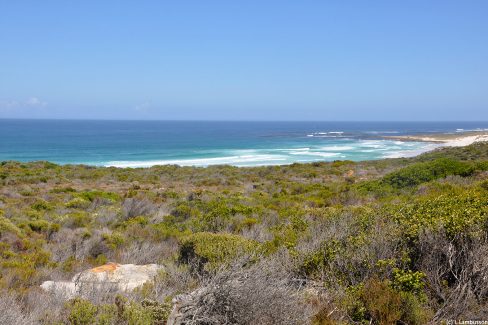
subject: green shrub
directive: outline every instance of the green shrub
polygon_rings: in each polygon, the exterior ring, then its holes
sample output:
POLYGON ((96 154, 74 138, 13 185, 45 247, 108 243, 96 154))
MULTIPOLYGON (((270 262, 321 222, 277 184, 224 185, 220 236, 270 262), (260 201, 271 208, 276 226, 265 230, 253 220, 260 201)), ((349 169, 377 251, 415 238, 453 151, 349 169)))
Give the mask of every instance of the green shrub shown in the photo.
POLYGON ((58 224, 49 222, 41 219, 42 220, 32 220, 28 222, 27 221, 27 225, 32 231, 39 232, 53 233, 54 232, 59 231, 60 227, 60 225, 58 224))
POLYGON ((301 271, 306 274, 309 275, 324 268, 327 262, 335 256, 339 251, 339 243, 333 240, 333 241, 324 242, 318 250, 313 252, 306 256, 301 267, 301 271))
POLYGON ((74 256, 70 256, 61 264, 61 268, 64 272, 69 273, 73 271, 77 263, 76 259, 74 256))
POLYGON ((126 320, 128 325, 150 325, 154 324, 152 315, 152 311, 148 310, 141 305, 134 302, 131 302, 125 306, 123 316, 126 320))
POLYGON ((91 191, 87 191, 76 193, 75 196, 76 197, 83 199, 87 201, 92 202, 97 198, 109 200, 109 201, 114 202, 120 200, 120 196, 117 194, 112 192, 108 192, 97 190, 93 190, 91 191))
POLYGON ((82 299, 80 298, 76 298, 68 303, 69 313, 68 322, 73 325, 90 325, 95 324, 96 317, 97 311, 97 307, 87 300, 82 299))
POLYGON ((241 236, 231 234, 200 232, 184 237, 181 241, 181 246, 179 252, 179 260, 185 263, 196 262, 198 266, 209 270, 234 259, 241 254, 252 254, 256 252, 259 247, 259 243, 247 239, 241 236))
POLYGON ((249 229, 253 226, 258 223, 258 220, 256 218, 250 217, 246 217, 237 225, 237 229, 239 230, 244 229, 249 229))
POLYGON ((336 160, 331 163, 332 168, 333 167, 339 167, 353 165, 354 163, 353 161, 349 160, 336 160))
POLYGON ((488 171, 488 160, 484 161, 478 162, 475 164, 475 169, 481 171, 488 171))
POLYGON ((422 296, 425 283, 424 284, 425 273, 418 271, 405 270, 394 268, 393 271, 393 276, 392 287, 399 291, 412 293, 418 296, 422 296))
POLYGON ((166 302, 160 303, 156 301, 146 299, 141 302, 142 307, 151 315, 152 324, 161 324, 161 325, 165 324, 171 311, 172 307, 172 302, 166 302))
POLYGON ((114 249, 115 249, 121 246, 125 241, 124 237, 121 233, 117 232, 114 232, 110 233, 106 233, 102 235, 102 237, 109 248, 114 249))
POLYGON ((18 237, 22 237, 23 235, 21 230, 14 224, 8 219, 1 215, 4 213, 0 213, 0 236, 6 233, 12 233, 16 235, 18 237))
POLYGON ((432 161, 417 163, 401 169, 387 175, 382 179, 381 183, 390 185, 395 188, 403 188, 415 186, 420 184, 451 175, 468 176, 474 172, 474 167, 470 164, 447 158, 440 158, 432 161))
POLYGON ((84 211, 76 211, 66 215, 63 219, 70 227, 75 228, 79 228, 86 227, 92 220, 92 218, 89 213, 88 213, 84 211))
MULTIPOLYGON (((68 313, 67 320, 70 325, 90 325, 94 324, 99 325, 108 325, 120 323, 121 319, 118 315, 116 305, 112 304, 107 304, 95 305, 88 300, 80 298, 76 298, 66 303, 66 308, 68 313)), ((131 324, 140 324, 134 322, 131 324)))
POLYGON ((77 191, 73 188, 68 186, 68 187, 57 188, 53 188, 53 189, 49 191, 52 193, 72 193, 77 191))
POLYGON ((472 144, 468 146, 460 147, 449 147, 440 149, 425 153, 414 159, 421 161, 426 161, 441 158, 450 158, 454 159, 467 161, 474 160, 488 160, 488 146, 486 141, 484 142, 479 142, 472 144))
POLYGON ((97 316, 97 320, 96 324, 99 325, 110 325, 117 324, 118 322, 117 311, 117 307, 113 304, 103 304, 105 305, 98 306, 97 311, 98 312, 97 316))
POLYGON ((304 212, 297 209, 284 209, 280 211, 280 216, 283 220, 283 223, 273 228, 272 231, 274 238, 264 244, 265 253, 272 253, 284 246, 292 252, 294 249, 300 237, 305 233, 309 226, 304 216, 304 212))
POLYGON ((232 223, 232 218, 237 215, 250 216, 254 213, 254 209, 241 203, 238 197, 233 197, 229 198, 225 197, 217 197, 207 202, 199 201, 194 203, 195 207, 201 212, 195 211, 192 208, 194 218, 191 219, 192 228, 196 231, 203 232, 207 231, 214 232, 222 231, 224 229, 232 223))
POLYGON ((123 222, 121 225, 124 228, 126 228, 132 225, 137 225, 144 226, 148 224, 149 222, 149 221, 148 217, 144 216, 138 216, 129 219, 123 222))
POLYGON ((80 197, 75 197, 64 205, 68 208, 86 208, 90 205, 90 201, 87 200, 80 197))
POLYGON ((165 240, 169 238, 178 238, 184 235, 189 233, 189 232, 184 225, 178 225, 174 223, 173 216, 165 216, 165 221, 156 224, 152 224, 151 227, 155 232, 156 238, 158 240, 165 240))
POLYGON ((381 197, 386 196, 394 192, 394 188, 389 184, 385 183, 380 180, 372 180, 370 181, 364 181, 359 183, 354 187, 360 192, 358 193, 364 194, 373 193, 381 197))
POLYGON ((480 187, 485 190, 488 190, 488 180, 484 180, 486 181, 482 181, 480 184, 480 187))
POLYGON ((191 218, 195 218, 200 216, 201 214, 199 210, 193 207, 192 207, 187 203, 180 203, 179 205, 175 207, 171 213, 171 215, 175 217, 177 221, 184 221, 191 218))
POLYGON ((447 193, 439 194, 416 198, 412 202, 394 207, 394 211, 393 215, 396 221, 399 222, 405 235, 410 238, 416 238, 421 231, 427 228, 434 229, 440 227, 444 228, 448 235, 452 236, 474 226, 482 227, 488 216, 488 195, 482 190, 452 190, 447 193))
POLYGON ((53 210, 54 208, 53 206, 44 200, 37 200, 31 207, 32 209, 36 211, 46 211, 53 210))

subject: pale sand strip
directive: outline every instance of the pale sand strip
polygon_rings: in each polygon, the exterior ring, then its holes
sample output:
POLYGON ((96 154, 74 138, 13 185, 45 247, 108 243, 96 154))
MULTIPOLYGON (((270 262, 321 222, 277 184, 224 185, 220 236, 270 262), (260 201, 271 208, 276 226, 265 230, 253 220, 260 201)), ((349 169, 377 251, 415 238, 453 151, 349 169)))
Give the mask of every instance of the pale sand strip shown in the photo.
POLYGON ((472 132, 467 132, 452 134, 437 134, 419 135, 397 136, 384 136, 383 138, 387 139, 403 141, 418 141, 438 143, 442 144, 442 146, 466 146, 476 142, 488 141, 488 132, 484 131, 474 131, 472 132))

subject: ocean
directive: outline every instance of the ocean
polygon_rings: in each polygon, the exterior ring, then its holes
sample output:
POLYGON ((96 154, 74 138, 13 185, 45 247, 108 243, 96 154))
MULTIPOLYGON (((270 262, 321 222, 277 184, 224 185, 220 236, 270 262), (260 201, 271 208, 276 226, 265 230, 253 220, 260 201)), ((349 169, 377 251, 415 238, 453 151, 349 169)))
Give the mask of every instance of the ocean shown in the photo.
POLYGON ((100 121, 78 120, 28 120, 0 119, 0 161, 13 160, 26 162, 43 160, 61 164, 84 164, 97 166, 140 167, 167 164, 175 164, 185 166, 205 166, 219 164, 227 164, 237 166, 279 165, 284 164, 340 160, 367 160, 413 156, 435 148, 438 144, 384 140, 383 135, 407 135, 437 133, 453 133, 471 130, 488 130, 488 122, 225 122, 195 121, 100 121))

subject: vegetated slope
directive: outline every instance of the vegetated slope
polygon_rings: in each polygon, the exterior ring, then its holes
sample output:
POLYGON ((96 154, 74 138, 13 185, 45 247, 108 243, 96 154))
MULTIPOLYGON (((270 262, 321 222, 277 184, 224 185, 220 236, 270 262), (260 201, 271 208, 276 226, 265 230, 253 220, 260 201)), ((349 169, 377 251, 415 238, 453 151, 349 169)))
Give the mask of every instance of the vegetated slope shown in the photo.
POLYGON ((182 316, 188 324, 305 324, 361 323, 390 324, 395 323, 422 324, 433 320, 486 318, 488 289, 488 143, 479 143, 466 147, 441 149, 413 158, 360 162, 342 161, 247 168, 220 166, 204 168, 160 166, 144 169, 104 168, 74 165, 60 166, 46 162, 25 163, 2 162, 0 169, 0 323, 19 323, 121 324, 164 324, 175 296, 186 293, 187 313, 182 316), (166 268, 153 283, 138 291, 121 295, 97 292, 90 296, 66 302, 41 291, 38 287, 43 280, 69 279, 74 273, 109 262, 141 264, 160 263, 166 268))

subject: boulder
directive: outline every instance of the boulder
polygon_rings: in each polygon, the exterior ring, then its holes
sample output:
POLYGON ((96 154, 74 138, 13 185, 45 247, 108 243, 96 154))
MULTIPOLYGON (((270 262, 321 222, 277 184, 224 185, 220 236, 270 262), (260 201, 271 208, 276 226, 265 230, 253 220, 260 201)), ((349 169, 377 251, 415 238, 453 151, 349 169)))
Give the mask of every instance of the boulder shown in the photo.
POLYGON ((110 290, 122 292, 126 292, 131 291, 143 285, 154 278, 163 267, 160 265, 155 264, 141 265, 127 264, 107 263, 107 264, 80 272, 74 275, 71 281, 46 281, 42 283, 41 288, 47 291, 62 295, 69 299, 75 296, 84 296, 84 294, 95 291, 110 290))

